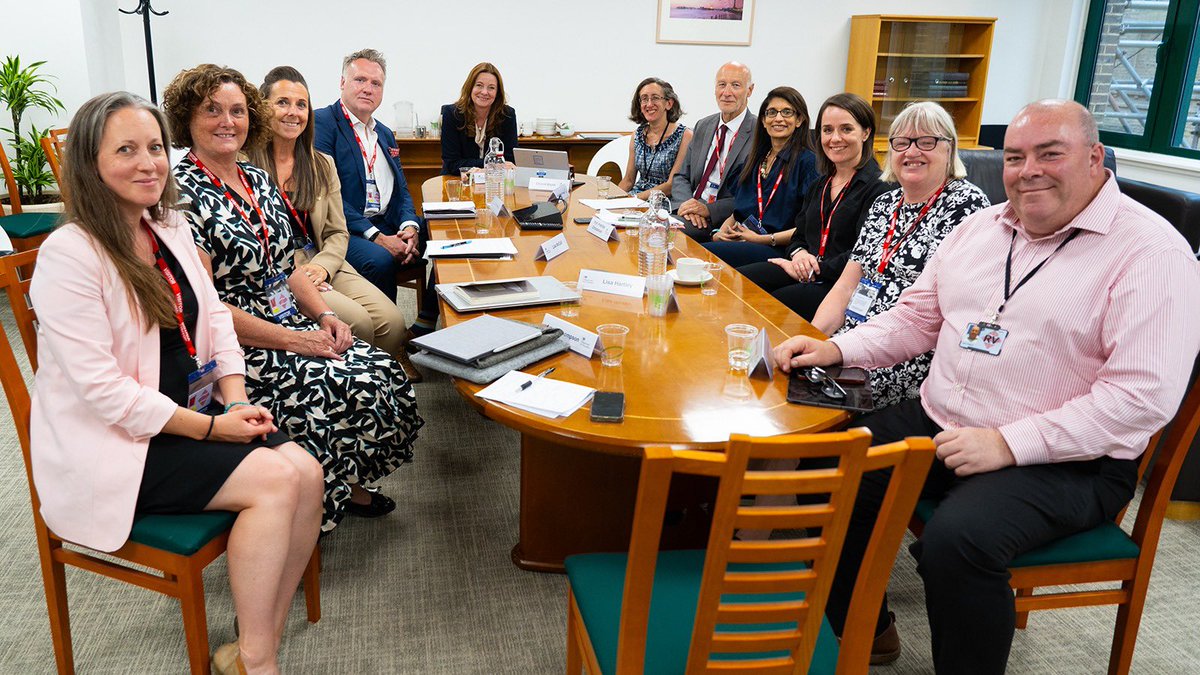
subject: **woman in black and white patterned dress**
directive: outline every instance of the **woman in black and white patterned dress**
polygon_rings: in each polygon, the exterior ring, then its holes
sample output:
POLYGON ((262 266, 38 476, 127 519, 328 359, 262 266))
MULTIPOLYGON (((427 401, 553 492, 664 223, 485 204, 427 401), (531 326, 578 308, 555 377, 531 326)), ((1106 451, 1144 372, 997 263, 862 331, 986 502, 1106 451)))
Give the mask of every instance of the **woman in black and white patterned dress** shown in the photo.
MULTIPOLYGON (((951 116, 935 102, 910 103, 893 121, 889 135, 890 149, 882 180, 899 182, 899 188, 881 195, 872 203, 846 268, 815 314, 812 325, 828 335, 844 332, 895 306, 901 293, 915 282, 944 238, 969 215, 991 205, 981 189, 964 179, 965 170, 957 154, 957 137, 951 116)), ((871 371, 871 381, 876 409, 907 399, 917 398, 932 358, 932 350, 900 364, 871 371)))
POLYGON ((236 333, 245 351, 248 396, 272 411, 281 429, 319 458, 325 473, 323 532, 331 531, 344 515, 379 516, 394 510, 395 502, 368 487, 412 458, 412 447, 423 421, 418 413, 414 393, 397 360, 353 337, 348 326, 327 308, 317 287, 295 273, 292 254, 309 243, 293 233, 280 192, 264 170, 235 160, 243 147, 266 139, 269 114, 257 91, 236 70, 205 64, 178 75, 165 92, 164 101, 176 146, 192 150, 174 169, 181 191, 181 208, 192 224, 198 246, 210 260, 217 292, 233 312, 236 333))

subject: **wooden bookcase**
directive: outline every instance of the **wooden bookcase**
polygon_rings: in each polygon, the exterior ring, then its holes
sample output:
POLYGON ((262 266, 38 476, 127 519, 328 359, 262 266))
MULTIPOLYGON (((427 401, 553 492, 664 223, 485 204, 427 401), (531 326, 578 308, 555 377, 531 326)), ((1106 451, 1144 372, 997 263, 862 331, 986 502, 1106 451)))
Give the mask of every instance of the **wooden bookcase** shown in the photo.
POLYGON ((911 101, 932 100, 942 105, 955 120, 961 148, 977 148, 988 71, 995 18, 936 16, 858 15, 853 17, 845 90, 860 95, 873 105, 878 123, 875 150, 881 164, 886 154, 888 130, 893 119, 911 101))

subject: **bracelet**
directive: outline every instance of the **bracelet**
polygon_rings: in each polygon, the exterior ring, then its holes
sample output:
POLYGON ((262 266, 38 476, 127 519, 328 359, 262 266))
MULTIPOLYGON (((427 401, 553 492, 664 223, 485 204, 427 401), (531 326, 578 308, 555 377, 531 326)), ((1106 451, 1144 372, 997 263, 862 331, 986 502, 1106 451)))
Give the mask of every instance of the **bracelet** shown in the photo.
POLYGON ((247 406, 252 405, 247 401, 236 401, 229 403, 224 406, 224 412, 228 413, 233 408, 240 405, 247 406))
POLYGON ((213 430, 215 423, 215 416, 210 416, 210 423, 208 429, 204 435, 201 440, 208 440, 213 430))
POLYGON ((771 233, 770 236, 770 244, 773 248, 776 245, 775 234, 776 233, 771 233))
POLYGON ((326 310, 318 314, 315 320, 319 323, 322 318, 326 316, 331 316, 335 318, 338 318, 335 312, 330 310, 326 310))

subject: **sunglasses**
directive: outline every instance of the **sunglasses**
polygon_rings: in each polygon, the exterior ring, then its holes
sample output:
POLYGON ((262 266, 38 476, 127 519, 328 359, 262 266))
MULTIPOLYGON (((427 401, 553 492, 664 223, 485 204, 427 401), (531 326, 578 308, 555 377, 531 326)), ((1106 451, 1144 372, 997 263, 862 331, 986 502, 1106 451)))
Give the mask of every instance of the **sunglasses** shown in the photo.
POLYGON ((811 383, 819 386, 821 393, 830 398, 839 400, 846 399, 847 393, 824 369, 814 366, 807 369, 803 376, 811 383))

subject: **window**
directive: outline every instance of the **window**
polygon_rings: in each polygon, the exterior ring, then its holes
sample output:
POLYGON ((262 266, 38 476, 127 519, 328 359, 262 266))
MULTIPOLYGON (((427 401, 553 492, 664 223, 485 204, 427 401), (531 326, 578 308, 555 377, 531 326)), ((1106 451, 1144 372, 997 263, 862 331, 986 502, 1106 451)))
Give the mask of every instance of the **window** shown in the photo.
POLYGON ((1091 0, 1075 98, 1094 113, 1101 131, 1101 140, 1107 145, 1200 159, 1200 0, 1091 0))

